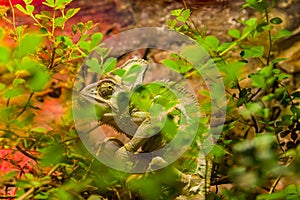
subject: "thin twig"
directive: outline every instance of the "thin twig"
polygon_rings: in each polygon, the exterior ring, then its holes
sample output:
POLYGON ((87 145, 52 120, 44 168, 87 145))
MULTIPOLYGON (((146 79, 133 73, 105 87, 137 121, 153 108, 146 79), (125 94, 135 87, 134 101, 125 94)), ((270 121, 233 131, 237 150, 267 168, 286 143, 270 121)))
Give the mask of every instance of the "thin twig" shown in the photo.
POLYGON ((250 102, 261 90, 261 88, 259 88, 255 93, 250 96, 247 102, 250 102))
POLYGON ((26 103, 21 111, 17 114, 16 118, 17 118, 25 112, 30 103, 32 97, 34 93, 35 92, 31 92, 29 98, 28 98, 26 103))
POLYGON ((13 199, 17 198, 17 196, 0 196, 0 199, 11 199, 9 198, 13 199))
POLYGON ((14 8, 12 4, 11 0, 9 0, 10 5, 12 12, 12 24, 17 38, 18 38, 17 29, 16 30, 15 19, 15 13, 14 8))
POLYGON ((279 176, 278 176, 272 185, 269 191, 269 194, 273 193, 275 191, 276 187, 277 186, 279 182, 282 177, 281 175, 279 176))
POLYGON ((39 160, 40 160, 40 159, 33 156, 27 152, 19 146, 16 146, 17 149, 26 156, 36 161, 39 160))
POLYGON ((54 67, 55 56, 56 54, 55 55, 56 50, 55 46, 52 51, 51 60, 48 68, 51 69, 54 67))
POLYGON ((10 98, 9 97, 6 103, 6 107, 9 107, 10 102, 10 98))
MULTIPOLYGON (((269 65, 270 61, 270 57, 272 49, 272 40, 271 35, 271 31, 269 28, 268 32, 269 46, 269 48, 267 57, 267 61, 266 65, 269 65)), ((269 21, 268 11, 266 7, 265 12, 267 23, 267 24, 271 23, 269 21)))
POLYGON ((259 130, 257 122, 254 116, 251 116, 252 122, 253 120, 253 125, 255 129, 255 133, 259 133, 259 130))
POLYGON ((47 175, 49 176, 53 175, 51 174, 53 173, 62 165, 60 164, 56 164, 48 173, 47 175))
POLYGON ((34 192, 35 188, 33 187, 31 188, 19 198, 16 200, 24 200, 28 198, 26 197, 28 197, 34 192))

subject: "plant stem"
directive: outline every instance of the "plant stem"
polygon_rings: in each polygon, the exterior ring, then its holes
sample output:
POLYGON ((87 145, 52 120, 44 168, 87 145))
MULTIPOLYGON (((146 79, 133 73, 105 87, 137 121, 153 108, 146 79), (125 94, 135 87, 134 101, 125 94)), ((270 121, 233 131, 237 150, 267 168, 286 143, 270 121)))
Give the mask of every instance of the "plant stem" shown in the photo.
POLYGON ((11 2, 11 0, 9 0, 10 5, 12 12, 12 22, 13 28, 15 32, 17 38, 18 40, 18 35, 15 23, 15 13, 14 8, 11 2))
POLYGON ((17 114, 16 118, 17 118, 24 113, 29 105, 30 102, 34 93, 35 92, 31 92, 29 98, 28 98, 26 103, 21 111, 17 114))
MULTIPOLYGON (((272 49, 272 41, 271 34, 271 30, 268 30, 268 36, 269 44, 269 48, 267 56, 267 61, 266 65, 269 65, 270 61, 270 57, 272 49)), ((268 11, 266 7, 265 12, 267 23, 267 24, 271 23, 269 21, 268 11)))
POLYGON ((19 198, 16 200, 24 200, 28 198, 26 197, 28 197, 34 192, 35 188, 33 187, 31 188, 19 198))
POLYGON ((269 194, 273 193, 275 190, 275 189, 279 182, 282 177, 281 175, 279 176, 278 176, 272 185, 270 189, 269 194))

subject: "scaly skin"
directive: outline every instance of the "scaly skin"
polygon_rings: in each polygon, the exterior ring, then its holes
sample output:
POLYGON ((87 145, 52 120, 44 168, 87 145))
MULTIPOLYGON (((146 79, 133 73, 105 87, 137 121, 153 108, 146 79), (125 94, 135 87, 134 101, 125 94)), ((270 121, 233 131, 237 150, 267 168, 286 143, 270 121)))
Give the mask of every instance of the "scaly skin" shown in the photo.
MULTIPOLYGON (((121 78, 110 72, 101 78, 98 82, 88 85, 81 91, 81 95, 91 102, 105 110, 98 122, 112 127, 117 131, 124 134, 131 140, 116 151, 115 155, 121 163, 127 163, 131 153, 146 153, 161 149, 173 139, 179 129, 182 130, 190 120, 188 114, 195 111, 195 107, 190 106, 194 104, 198 105, 196 100, 193 95, 178 86, 174 83, 166 81, 158 81, 144 85, 142 83, 149 64, 145 60, 139 59, 131 59, 119 68, 125 70, 125 74, 121 78)), ((184 185, 189 185, 192 179, 192 175, 187 175, 172 166, 172 169, 168 168, 180 183, 184 185)), ((147 167, 147 171, 151 171, 154 169, 162 168, 167 165, 163 157, 155 156, 147 167)), ((131 168, 136 163, 131 163, 131 168)), ((200 117, 196 113, 194 117, 200 117)), ((200 182, 198 180, 192 182, 200 182)))

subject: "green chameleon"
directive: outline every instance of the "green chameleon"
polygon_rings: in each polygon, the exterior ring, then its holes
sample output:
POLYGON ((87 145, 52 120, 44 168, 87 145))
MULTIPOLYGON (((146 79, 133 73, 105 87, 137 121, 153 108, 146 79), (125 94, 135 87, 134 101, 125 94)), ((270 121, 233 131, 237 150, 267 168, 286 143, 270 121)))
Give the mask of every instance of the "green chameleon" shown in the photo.
POLYGON ((199 150, 194 142, 194 148, 190 147, 195 135, 191 134, 197 131, 200 116, 198 103, 194 96, 178 83, 167 81, 156 81, 145 84, 143 83, 145 74, 148 68, 148 62, 142 59, 131 59, 119 68, 102 75, 99 81, 88 85, 80 92, 82 96, 90 102, 94 104, 97 109, 99 123, 111 126, 117 131, 124 134, 130 139, 128 143, 122 144, 118 141, 120 146, 114 155, 122 166, 129 171, 134 170, 144 171, 150 173, 156 170, 164 171, 164 168, 171 162, 175 162, 165 170, 169 172, 168 176, 174 176, 174 180, 197 193, 205 187, 203 181, 194 178, 195 171, 199 170, 199 150), (178 150, 182 153, 186 151, 185 156, 181 156, 180 159, 172 160, 172 158, 178 154, 178 150), (191 182, 196 182, 197 184, 191 189, 191 182), (142 156, 135 159, 138 156, 142 156))

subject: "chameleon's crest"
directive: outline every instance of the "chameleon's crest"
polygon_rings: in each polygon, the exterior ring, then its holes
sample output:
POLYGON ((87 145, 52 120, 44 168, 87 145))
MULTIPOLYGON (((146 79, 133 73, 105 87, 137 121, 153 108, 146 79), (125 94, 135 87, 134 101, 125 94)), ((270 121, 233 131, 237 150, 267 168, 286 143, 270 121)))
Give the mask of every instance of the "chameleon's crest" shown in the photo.
POLYGON ((148 68, 148 63, 146 60, 140 59, 130 59, 132 60, 128 60, 125 64, 123 64, 120 68, 125 70, 126 71, 124 75, 122 77, 122 84, 128 86, 130 90, 133 90, 136 86, 141 85, 144 79, 145 74, 148 68))

